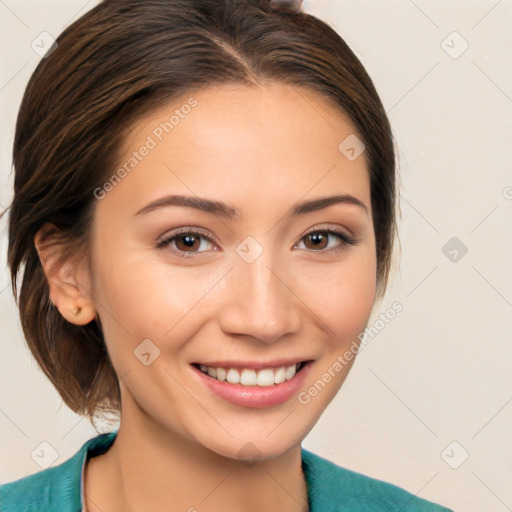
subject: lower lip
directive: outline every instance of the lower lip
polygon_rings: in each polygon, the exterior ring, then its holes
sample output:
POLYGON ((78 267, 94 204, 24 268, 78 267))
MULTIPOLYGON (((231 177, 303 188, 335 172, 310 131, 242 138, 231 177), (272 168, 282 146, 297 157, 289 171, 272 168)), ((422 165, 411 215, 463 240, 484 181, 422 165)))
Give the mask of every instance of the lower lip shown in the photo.
POLYGON ((302 385, 310 369, 311 362, 308 362, 293 378, 282 383, 271 386, 246 386, 239 384, 230 384, 225 381, 220 381, 202 372, 199 368, 192 366, 193 369, 207 388, 226 400, 238 406, 252 408, 266 408, 281 404, 287 401, 297 393, 302 385))

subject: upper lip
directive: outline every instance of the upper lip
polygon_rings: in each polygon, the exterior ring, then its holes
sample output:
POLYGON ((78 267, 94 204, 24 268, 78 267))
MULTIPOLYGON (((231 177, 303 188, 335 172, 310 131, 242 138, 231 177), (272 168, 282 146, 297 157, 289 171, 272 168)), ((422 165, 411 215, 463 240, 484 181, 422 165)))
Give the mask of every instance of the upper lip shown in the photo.
POLYGON ((305 358, 301 359, 277 359, 270 361, 263 362, 259 361, 227 361, 197 362, 191 363, 197 365, 202 365, 215 368, 219 367, 226 368, 249 368, 260 369, 280 367, 288 367, 298 363, 311 361, 311 358, 305 358))

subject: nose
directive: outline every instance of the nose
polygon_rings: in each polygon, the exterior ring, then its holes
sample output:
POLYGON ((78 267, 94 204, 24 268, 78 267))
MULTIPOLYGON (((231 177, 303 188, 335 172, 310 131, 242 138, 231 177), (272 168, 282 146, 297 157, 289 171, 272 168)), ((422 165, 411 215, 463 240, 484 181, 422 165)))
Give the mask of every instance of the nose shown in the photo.
POLYGON ((300 301, 294 293, 289 273, 280 269, 270 257, 267 257, 267 250, 263 252, 253 263, 248 263, 239 258, 235 262, 233 270, 227 275, 226 299, 220 312, 220 323, 223 331, 229 334, 236 334, 251 337, 265 343, 274 343, 285 335, 298 332, 301 325, 301 317, 299 309, 300 301))

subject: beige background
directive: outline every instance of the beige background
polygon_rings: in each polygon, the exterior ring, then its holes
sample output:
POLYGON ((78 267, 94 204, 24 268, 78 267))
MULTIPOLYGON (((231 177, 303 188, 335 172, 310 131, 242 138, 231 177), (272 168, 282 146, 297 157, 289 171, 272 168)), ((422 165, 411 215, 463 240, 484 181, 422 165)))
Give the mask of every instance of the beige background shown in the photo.
MULTIPOLYGON (((400 236, 402 247, 401 269, 393 279, 386 297, 370 322, 378 332, 370 340, 341 391, 304 443, 305 447, 344 466, 393 483, 459 511, 512 511, 512 336, 511 222, 512 218, 512 0, 365 0, 315 0, 306 2, 306 10, 331 23, 357 53, 375 83, 391 121, 399 150, 402 186, 400 236), (376 321, 397 300, 404 309, 384 326, 376 321), (462 244, 468 249, 461 258, 462 244)), ((47 463, 58 464, 73 455, 84 441, 97 434, 87 421, 70 412, 37 367, 25 347, 5 268, 6 234, 4 222, 0 236, 0 367, 0 482, 12 480, 42 469, 30 456, 35 449, 44 451, 47 463)), ((16 113, 25 86, 39 59, 30 44, 43 30, 56 37, 72 20, 98 3, 73 0, 1 0, 0 5, 1 55, 0 74, 0 205, 8 206, 12 191, 11 152, 16 113)))

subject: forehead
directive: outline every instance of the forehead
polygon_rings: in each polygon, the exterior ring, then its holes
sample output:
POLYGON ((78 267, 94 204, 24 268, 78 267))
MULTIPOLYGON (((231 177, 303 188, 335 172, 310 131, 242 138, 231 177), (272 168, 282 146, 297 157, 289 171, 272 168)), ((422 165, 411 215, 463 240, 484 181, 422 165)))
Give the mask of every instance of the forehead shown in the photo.
POLYGON ((250 142, 250 135, 286 142, 280 149, 285 153, 287 147, 292 147, 307 140, 307 147, 322 149, 337 149, 340 139, 358 132, 345 111, 330 98, 314 90, 301 86, 272 82, 262 86, 249 86, 230 84, 211 86, 205 89, 184 95, 173 103, 147 113, 132 126, 125 140, 124 148, 129 149, 139 143, 148 133, 152 133, 158 139, 167 139, 166 135, 182 136, 198 147, 240 147, 245 142, 250 142))
POLYGON ((248 205, 252 196, 266 194, 285 200, 291 194, 295 203, 303 195, 335 191, 356 194, 369 205, 369 179, 364 153, 355 160, 349 160, 340 149, 340 144, 349 137, 357 133, 347 114, 322 94, 306 88, 277 83, 262 86, 246 86, 224 85, 212 87, 185 96, 180 100, 147 114, 133 125, 124 143, 120 165, 126 164, 133 154, 146 146, 152 148, 136 164, 128 179, 116 187, 115 194, 120 194, 123 187, 127 194, 136 194, 151 199, 159 192, 154 189, 167 184, 184 192, 221 198, 230 195, 233 203, 248 205))

